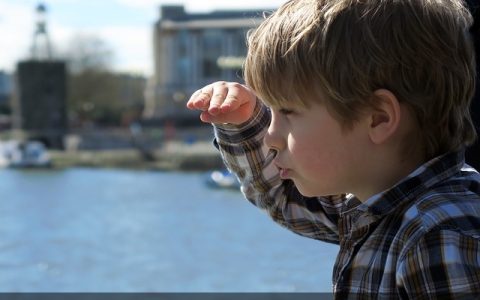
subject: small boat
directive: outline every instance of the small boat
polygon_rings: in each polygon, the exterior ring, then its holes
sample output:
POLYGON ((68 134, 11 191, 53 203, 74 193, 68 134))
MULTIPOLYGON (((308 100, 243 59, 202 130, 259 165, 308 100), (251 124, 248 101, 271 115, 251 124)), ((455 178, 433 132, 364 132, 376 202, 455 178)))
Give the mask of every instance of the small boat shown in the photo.
POLYGON ((13 140, 0 143, 0 166, 12 168, 46 168, 51 167, 51 159, 44 144, 38 141, 25 141, 27 142, 13 140))
POLYGON ((240 188, 240 184, 238 180, 235 175, 234 175, 227 170, 217 170, 210 172, 206 179, 206 185, 212 188, 227 189, 232 189, 239 190, 240 188))

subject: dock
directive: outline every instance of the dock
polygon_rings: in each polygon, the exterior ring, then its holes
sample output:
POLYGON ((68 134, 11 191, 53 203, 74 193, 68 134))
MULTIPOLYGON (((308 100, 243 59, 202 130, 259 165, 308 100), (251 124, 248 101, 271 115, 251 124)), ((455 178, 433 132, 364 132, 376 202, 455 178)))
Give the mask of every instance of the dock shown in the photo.
POLYGON ((140 169, 167 171, 205 171, 222 168, 223 163, 220 155, 211 142, 199 142, 190 144, 179 142, 170 142, 157 149, 151 151, 149 157, 145 157, 145 154, 136 149, 94 150, 61 151, 55 150, 49 151, 52 161, 53 168, 85 167, 100 168, 117 168, 140 169))

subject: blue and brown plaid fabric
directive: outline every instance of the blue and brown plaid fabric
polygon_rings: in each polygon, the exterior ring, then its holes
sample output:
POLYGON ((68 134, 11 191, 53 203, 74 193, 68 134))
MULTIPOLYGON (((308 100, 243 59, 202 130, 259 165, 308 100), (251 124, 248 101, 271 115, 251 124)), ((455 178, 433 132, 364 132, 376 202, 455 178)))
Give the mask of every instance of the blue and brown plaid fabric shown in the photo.
POLYGON ((275 154, 264 145, 263 139, 270 121, 269 109, 258 101, 253 118, 242 126, 220 125, 215 126, 215 144, 220 150, 226 166, 237 175, 242 185, 242 192, 251 203, 264 210, 277 222, 290 230, 303 236, 341 245, 333 272, 333 290, 336 299, 480 299, 480 174, 464 163, 463 153, 451 153, 435 158, 423 165, 392 188, 361 203, 352 195, 307 198, 299 193, 292 181, 279 179, 278 170, 270 163, 275 154))

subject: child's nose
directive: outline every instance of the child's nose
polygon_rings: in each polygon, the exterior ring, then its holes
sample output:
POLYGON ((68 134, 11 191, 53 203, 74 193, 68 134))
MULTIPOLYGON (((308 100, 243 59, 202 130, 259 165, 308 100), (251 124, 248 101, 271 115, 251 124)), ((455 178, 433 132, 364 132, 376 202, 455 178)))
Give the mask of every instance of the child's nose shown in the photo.
POLYGON ((264 142, 269 148, 277 151, 277 152, 285 148, 285 141, 282 136, 281 133, 278 122, 276 121, 274 117, 273 117, 266 134, 264 138, 264 142))

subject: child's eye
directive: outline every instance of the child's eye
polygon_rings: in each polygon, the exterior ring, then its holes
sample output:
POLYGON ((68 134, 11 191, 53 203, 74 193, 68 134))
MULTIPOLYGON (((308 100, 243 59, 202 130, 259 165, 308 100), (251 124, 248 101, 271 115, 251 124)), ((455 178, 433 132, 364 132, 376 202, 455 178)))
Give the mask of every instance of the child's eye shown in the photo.
POLYGON ((281 108, 283 109, 279 109, 279 112, 284 115, 289 115, 294 113, 294 111, 289 109, 281 108))

